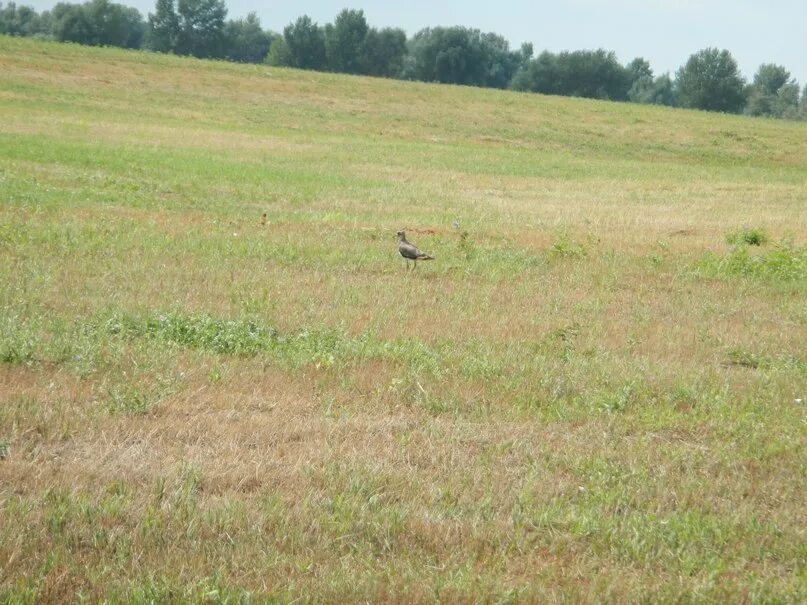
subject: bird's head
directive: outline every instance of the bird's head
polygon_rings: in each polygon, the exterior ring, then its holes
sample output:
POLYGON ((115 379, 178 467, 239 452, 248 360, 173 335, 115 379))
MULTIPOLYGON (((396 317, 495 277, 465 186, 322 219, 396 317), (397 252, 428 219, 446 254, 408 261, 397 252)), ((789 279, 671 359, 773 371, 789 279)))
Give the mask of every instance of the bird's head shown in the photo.
POLYGON ((400 241, 405 241, 405 231, 401 230, 399 231, 397 231, 396 235, 400 241))

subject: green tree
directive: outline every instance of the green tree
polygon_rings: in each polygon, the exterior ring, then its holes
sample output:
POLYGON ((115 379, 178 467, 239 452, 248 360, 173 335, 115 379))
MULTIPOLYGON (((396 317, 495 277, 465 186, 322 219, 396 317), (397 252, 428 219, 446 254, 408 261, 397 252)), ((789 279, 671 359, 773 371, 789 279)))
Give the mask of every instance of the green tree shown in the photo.
POLYGON ((130 48, 140 48, 144 40, 146 25, 139 11, 133 8, 103 0, 92 0, 82 5, 82 9, 93 33, 93 44, 115 46, 130 48))
POLYGON ((362 72, 365 66, 366 40, 369 28, 362 10, 343 9, 337 16, 333 24, 325 25, 325 43, 328 66, 331 71, 345 73, 357 74, 362 72))
POLYGON ((181 55, 191 55, 201 58, 220 58, 224 56, 224 26, 227 10, 223 0, 178 0, 176 13, 179 20, 179 27, 174 52, 181 55))
POLYGON ((255 12, 250 12, 246 18, 228 21, 225 26, 224 32, 226 51, 225 55, 229 59, 237 62, 252 63, 259 63, 265 60, 272 42, 272 36, 261 28, 260 21, 255 12))
POLYGON ((527 63, 520 72, 516 75, 511 83, 511 87, 515 90, 526 91, 544 94, 562 94, 558 85, 559 83, 556 78, 557 64, 557 56, 548 51, 545 51, 527 63))
POLYGON ((798 112, 799 96, 799 87, 791 77, 789 72, 782 66, 771 64, 762 64, 758 70, 749 91, 748 102, 745 110, 747 114, 757 116, 762 115, 778 117, 796 117, 798 112))
POLYGON ((143 42, 146 26, 139 12, 135 9, 104 0, 91 0, 80 5, 76 4, 60 3, 56 5, 50 14, 52 33, 57 40, 74 42, 89 45, 115 46, 129 48, 140 48, 143 42))
POLYGON ((41 34, 49 33, 49 29, 34 9, 28 6, 19 6, 13 2, 4 5, 0 2, 0 34, 16 36, 31 36, 41 34))
POLYGON ((148 15, 148 29, 146 37, 146 46, 151 49, 160 52, 174 52, 179 31, 179 18, 176 12, 174 0, 156 0, 155 12, 148 15))
POLYGON ((322 29, 305 14, 292 23, 285 27, 283 33, 287 55, 290 61, 287 65, 303 69, 324 70, 327 65, 325 38, 322 29))
POLYGON ((293 66, 294 60, 285 41, 284 37, 282 35, 273 37, 269 52, 265 60, 267 64, 275 66, 293 66))
POLYGON ((739 72, 737 64, 729 51, 707 48, 692 55, 684 66, 679 69, 676 75, 676 83, 680 104, 684 107, 735 113, 742 109, 746 102, 745 83, 739 72))
POLYGON ((634 80, 628 92, 628 100, 637 103, 649 103, 648 99, 652 96, 652 92, 654 84, 654 79, 652 75, 642 75, 634 80))
POLYGON ((525 44, 520 51, 511 51, 506 40, 497 34, 483 33, 479 30, 460 27, 437 27, 420 30, 409 42, 409 54, 404 63, 403 78, 446 83, 504 88, 508 85, 517 71, 521 68, 532 51, 531 46, 525 44))
POLYGON ((472 85, 482 85, 484 79, 481 49, 474 42, 474 38, 478 31, 462 27, 437 27, 423 29, 414 35, 409 44, 409 53, 411 60, 407 62, 406 77, 423 81, 472 85))
POLYGON ((651 75, 644 75, 635 80, 631 88, 628 93, 628 99, 633 102, 639 103, 672 106, 677 106, 676 94, 673 81, 668 74, 664 74, 654 79, 651 75))
POLYGON ((798 119, 799 109, 799 89, 798 84, 794 81, 790 81, 781 87, 777 92, 777 97, 774 103, 773 110, 773 116, 789 119, 798 119))
POLYGON ((791 76, 785 67, 773 64, 762 64, 755 75, 752 85, 765 93, 774 94, 783 86, 791 81, 791 76))
POLYGON ((225 43, 224 28, 227 11, 223 0, 160 0, 156 0, 155 13, 149 15, 148 23, 147 46, 153 50, 164 52, 171 52, 181 55, 191 55, 201 58, 222 58, 225 53, 225 43))
POLYGON ((52 35, 58 41, 92 45, 97 44, 95 36, 87 15, 80 5, 61 2, 55 5, 51 12, 52 35))
POLYGON ((363 61, 363 72, 369 75, 387 77, 399 77, 402 71, 407 49, 407 42, 406 35, 402 29, 386 28, 379 30, 372 28, 369 29, 365 38, 365 53, 363 61))
POLYGON ((807 85, 806 83, 801 95, 801 100, 798 108, 797 117, 802 120, 807 120, 807 85))
POLYGON ((514 79, 511 85, 514 89, 548 94, 617 100, 627 100, 631 75, 628 70, 619 64, 614 53, 600 49, 595 51, 583 51, 563 52, 557 55, 547 52, 528 62, 524 69, 514 79))
POLYGON ((561 80, 561 86, 567 95, 583 97, 616 100, 627 100, 627 94, 629 87, 629 76, 626 70, 618 63, 614 52, 602 49, 594 51, 583 51, 563 52, 558 55, 558 76, 561 80))
POLYGON ((641 79, 647 80, 648 76, 652 82, 653 76, 653 71, 648 61, 640 57, 638 57, 625 66, 630 90, 637 81, 641 79))
POLYGON ((493 33, 484 33, 479 36, 479 40, 484 68, 484 79, 482 85, 495 88, 507 88, 515 75, 532 56, 533 49, 531 44, 525 44, 517 51, 511 51, 508 42, 500 35, 493 33))

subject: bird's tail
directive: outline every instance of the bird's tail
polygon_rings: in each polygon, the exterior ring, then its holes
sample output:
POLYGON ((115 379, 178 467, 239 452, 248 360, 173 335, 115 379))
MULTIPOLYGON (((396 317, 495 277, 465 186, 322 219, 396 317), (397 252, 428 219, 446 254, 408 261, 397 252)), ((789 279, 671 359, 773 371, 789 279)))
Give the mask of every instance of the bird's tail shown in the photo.
POLYGON ((424 255, 419 256, 417 260, 434 260, 434 257, 427 254, 422 254, 424 255))

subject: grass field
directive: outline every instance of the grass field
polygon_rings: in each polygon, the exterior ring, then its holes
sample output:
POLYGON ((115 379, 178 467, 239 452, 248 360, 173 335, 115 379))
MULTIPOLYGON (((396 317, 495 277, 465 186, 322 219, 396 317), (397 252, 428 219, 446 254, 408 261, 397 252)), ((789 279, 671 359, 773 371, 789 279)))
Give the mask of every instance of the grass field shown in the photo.
POLYGON ((0 603, 73 602, 518 602, 805 602, 807 598, 807 415, 807 124, 554 97, 247 66, 0 37, 0 603), (396 251, 395 230, 437 258, 408 274, 396 251))

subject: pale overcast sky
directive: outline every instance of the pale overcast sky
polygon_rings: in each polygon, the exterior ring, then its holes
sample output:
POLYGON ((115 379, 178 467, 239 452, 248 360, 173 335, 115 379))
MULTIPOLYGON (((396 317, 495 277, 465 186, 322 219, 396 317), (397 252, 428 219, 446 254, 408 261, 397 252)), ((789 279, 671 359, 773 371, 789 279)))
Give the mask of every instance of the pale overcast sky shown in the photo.
MULTIPOLYGON (((807 82, 807 0, 588 0, 547 1, 503 0, 496 2, 409 0, 394 2, 378 0, 316 0, 271 3, 248 0, 225 0, 229 18, 240 18, 252 10, 257 13, 264 28, 278 31, 304 13, 321 24, 329 23, 342 8, 363 9, 370 25, 377 27, 393 26, 403 28, 409 36, 425 26, 462 25, 502 34, 515 49, 523 42, 532 42, 537 53, 545 49, 552 51, 604 48, 615 51, 623 64, 640 55, 648 60, 657 75, 668 71, 672 74, 696 51, 709 46, 728 49, 736 59, 744 75, 750 79, 761 63, 777 63, 785 66, 803 87, 807 82)), ((121 0, 123 4, 136 7, 145 15, 154 10, 155 0, 121 0)), ((30 5, 41 11, 52 7, 56 2, 44 0, 17 0, 18 4, 30 5)))

